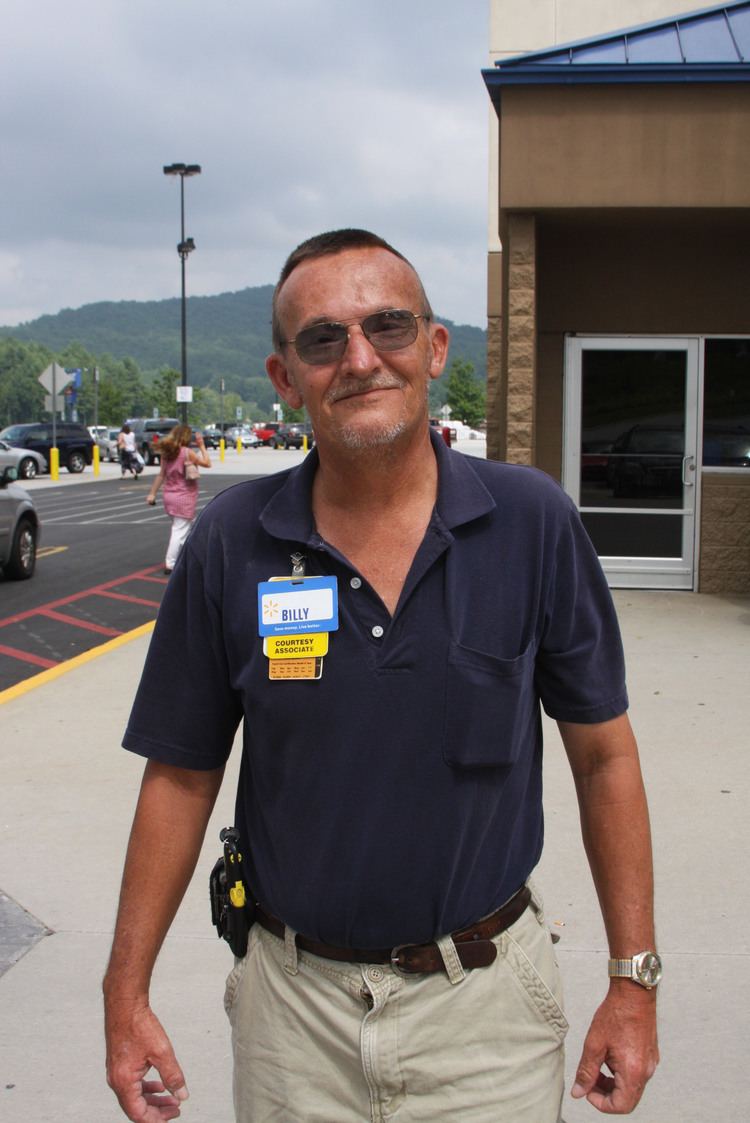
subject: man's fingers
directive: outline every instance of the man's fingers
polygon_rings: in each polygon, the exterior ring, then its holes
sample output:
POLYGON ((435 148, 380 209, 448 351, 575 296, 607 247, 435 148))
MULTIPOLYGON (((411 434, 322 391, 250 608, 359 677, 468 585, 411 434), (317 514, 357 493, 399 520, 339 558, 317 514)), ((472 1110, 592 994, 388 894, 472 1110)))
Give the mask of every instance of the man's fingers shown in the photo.
POLYGON ((117 1096, 124 1112, 133 1123, 159 1123, 178 1118, 180 1114, 180 1103, 187 1098, 187 1091, 184 1087, 180 1090, 185 1094, 180 1097, 166 1089, 163 1082, 159 1080, 145 1080, 134 1083, 125 1093, 117 1096))
POLYGON ((603 1055, 593 1059, 588 1058, 584 1049, 584 1055, 581 1059, 576 1074, 575 1081, 571 1090, 571 1097, 578 1099, 588 1095, 601 1080, 606 1078, 600 1067, 603 1060, 603 1055))

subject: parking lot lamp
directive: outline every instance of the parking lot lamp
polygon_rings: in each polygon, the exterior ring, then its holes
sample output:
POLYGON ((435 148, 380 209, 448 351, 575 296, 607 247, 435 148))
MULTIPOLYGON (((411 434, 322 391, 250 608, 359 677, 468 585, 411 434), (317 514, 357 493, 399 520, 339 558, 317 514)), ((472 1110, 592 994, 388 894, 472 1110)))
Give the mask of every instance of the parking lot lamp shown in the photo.
MULTIPOLYGON (((180 176, 180 241, 177 246, 177 250, 181 264, 181 387, 187 387, 186 307, 186 261, 188 256, 195 248, 194 239, 185 237, 184 181, 186 177, 197 175, 201 173, 201 167, 196 164, 175 163, 162 167, 165 175, 180 176)), ((184 399, 181 404, 181 419, 183 424, 187 424, 188 403, 184 399)))

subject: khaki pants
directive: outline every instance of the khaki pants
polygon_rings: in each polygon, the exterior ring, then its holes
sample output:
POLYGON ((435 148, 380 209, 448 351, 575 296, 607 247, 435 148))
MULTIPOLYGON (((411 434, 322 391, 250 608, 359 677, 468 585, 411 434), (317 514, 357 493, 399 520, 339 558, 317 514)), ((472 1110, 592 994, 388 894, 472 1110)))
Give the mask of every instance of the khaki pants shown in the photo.
MULTIPOLYGON (((401 976, 385 965, 342 964, 297 951, 290 932, 285 942, 254 925, 245 959, 237 962, 227 981, 225 1004, 232 1026, 236 1123, 478 1123, 559 1123, 563 1086, 563 1044, 568 1025, 562 1011, 559 975, 550 936, 538 906, 532 904, 514 925, 495 939, 499 955, 491 966, 466 972, 454 963, 450 973, 401 976)), ((450 965, 452 943, 449 939, 443 953, 450 965)))

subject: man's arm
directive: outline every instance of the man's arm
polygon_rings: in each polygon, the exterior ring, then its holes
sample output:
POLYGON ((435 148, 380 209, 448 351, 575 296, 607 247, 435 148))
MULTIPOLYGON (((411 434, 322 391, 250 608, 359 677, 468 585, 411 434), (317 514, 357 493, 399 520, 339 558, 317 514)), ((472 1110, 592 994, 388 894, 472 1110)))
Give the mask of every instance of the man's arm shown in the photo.
MULTIPOLYGON (((584 843, 600 904, 612 957, 628 957, 655 946, 653 911, 653 874, 649 820, 636 743, 628 718, 624 715, 607 722, 589 725, 560 722, 559 726, 576 784, 584 843)), ((591 1104, 604 1113, 623 1114, 634 1110, 659 1060, 656 1026, 656 990, 649 991, 628 979, 611 979, 608 993, 595 1015, 584 1045, 571 1095, 577 1098, 586 1096, 591 1104), (600 1071, 603 1063, 610 1069, 611 1077, 600 1071)))
POLYGON ((111 957, 104 981, 107 1079, 128 1118, 139 1123, 159 1123, 180 1115, 179 1103, 188 1097, 184 1077, 166 1034, 150 1008, 148 995, 152 971, 160 948, 195 869, 207 823, 222 781, 223 769, 195 771, 149 762, 146 766, 128 847, 111 957), (143 1079, 152 1065, 161 1077, 157 1082, 143 1079))

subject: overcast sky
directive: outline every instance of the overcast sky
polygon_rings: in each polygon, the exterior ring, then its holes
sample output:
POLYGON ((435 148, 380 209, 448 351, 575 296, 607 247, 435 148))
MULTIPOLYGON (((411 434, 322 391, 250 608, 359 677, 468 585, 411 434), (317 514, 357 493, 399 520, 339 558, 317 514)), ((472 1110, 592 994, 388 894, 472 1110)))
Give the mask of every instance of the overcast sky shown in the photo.
POLYGON ((98 300, 157 299, 179 295, 179 179, 163 176, 164 163, 198 163, 203 174, 186 181, 186 231, 198 248, 188 261, 187 295, 213 294, 275 281, 286 253, 303 238, 322 230, 353 224, 376 230, 408 256, 418 268, 437 312, 455 321, 485 326, 488 99, 480 73, 488 56, 488 0, 35 0, 4 0, 0 55, 0 325, 10 325, 98 300))

